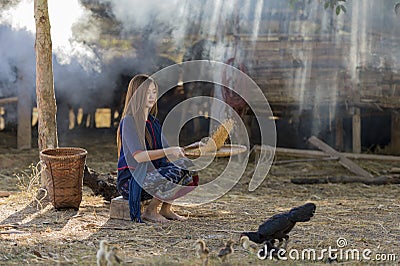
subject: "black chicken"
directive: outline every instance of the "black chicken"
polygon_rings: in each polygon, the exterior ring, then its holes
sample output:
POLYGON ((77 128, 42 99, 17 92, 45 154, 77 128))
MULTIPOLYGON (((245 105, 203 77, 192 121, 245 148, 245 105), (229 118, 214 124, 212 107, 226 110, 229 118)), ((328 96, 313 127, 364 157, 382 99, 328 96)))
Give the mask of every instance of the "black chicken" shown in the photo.
POLYGON ((251 241, 260 244, 264 243, 271 247, 274 246, 275 239, 279 241, 278 247, 280 247, 285 238, 285 249, 286 249, 289 237, 288 234, 290 232, 297 222, 306 222, 310 220, 313 216, 317 206, 313 203, 307 203, 307 204, 294 208, 287 212, 274 215, 259 226, 258 231, 254 232, 243 232, 240 236, 248 236, 251 241))

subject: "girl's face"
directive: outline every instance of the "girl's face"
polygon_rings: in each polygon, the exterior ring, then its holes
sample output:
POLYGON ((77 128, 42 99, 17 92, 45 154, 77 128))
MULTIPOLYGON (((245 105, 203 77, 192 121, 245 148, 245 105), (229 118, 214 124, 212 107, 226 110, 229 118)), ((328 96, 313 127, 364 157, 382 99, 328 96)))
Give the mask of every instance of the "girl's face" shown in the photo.
POLYGON ((151 109, 155 103, 157 99, 157 90, 154 84, 155 83, 151 83, 147 91, 146 105, 146 109, 147 108, 151 109))

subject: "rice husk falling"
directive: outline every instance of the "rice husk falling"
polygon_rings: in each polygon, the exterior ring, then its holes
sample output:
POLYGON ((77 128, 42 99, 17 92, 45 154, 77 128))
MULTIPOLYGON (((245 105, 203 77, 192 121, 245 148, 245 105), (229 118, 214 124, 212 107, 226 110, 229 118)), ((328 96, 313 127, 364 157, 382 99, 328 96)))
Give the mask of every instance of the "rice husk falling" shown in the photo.
POLYGON ((212 135, 211 138, 207 141, 206 145, 202 146, 199 148, 201 152, 208 152, 218 150, 223 146, 230 133, 234 126, 234 120, 232 119, 227 119, 222 122, 222 123, 212 135))

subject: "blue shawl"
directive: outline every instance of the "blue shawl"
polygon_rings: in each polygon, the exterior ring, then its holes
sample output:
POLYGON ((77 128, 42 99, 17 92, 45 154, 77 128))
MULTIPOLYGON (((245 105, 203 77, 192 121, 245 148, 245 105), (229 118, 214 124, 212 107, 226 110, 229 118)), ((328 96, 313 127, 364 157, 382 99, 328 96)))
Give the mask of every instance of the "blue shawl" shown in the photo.
POLYGON ((143 223, 142 219, 141 218, 141 196, 142 188, 139 184, 139 183, 143 183, 145 177, 147 173, 147 166, 148 162, 142 162, 144 163, 139 163, 133 173, 133 177, 129 179, 129 197, 128 201, 129 203, 130 217, 132 221, 136 222, 143 223))
MULTIPOLYGON (((130 155, 126 158, 127 165, 134 165, 136 170, 130 169, 132 176, 129 181, 129 198, 128 198, 130 213, 130 217, 132 221, 138 222, 142 223, 141 214, 141 198, 142 188, 139 184, 143 184, 149 166, 153 165, 153 167, 158 168, 168 163, 165 157, 160 159, 148 162, 137 163, 130 155)), ((158 149, 169 146, 167 141, 165 137, 161 132, 161 126, 158 120, 154 116, 150 115, 147 122, 146 120, 146 126, 150 133, 153 140, 152 147, 146 142, 146 146, 147 150, 158 149)), ((134 138, 138 138, 136 132, 134 132, 135 128, 134 123, 130 123, 134 126, 131 128, 127 128, 131 134, 130 135, 134 138)))

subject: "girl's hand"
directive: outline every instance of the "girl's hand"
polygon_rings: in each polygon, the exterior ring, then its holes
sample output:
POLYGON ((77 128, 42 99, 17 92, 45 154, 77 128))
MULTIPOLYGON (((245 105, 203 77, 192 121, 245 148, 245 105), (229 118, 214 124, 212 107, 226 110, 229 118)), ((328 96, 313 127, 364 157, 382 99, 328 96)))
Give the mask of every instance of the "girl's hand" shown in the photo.
POLYGON ((165 152, 167 156, 172 156, 178 158, 186 157, 185 156, 183 148, 179 147, 170 147, 166 149, 166 152, 165 152))

